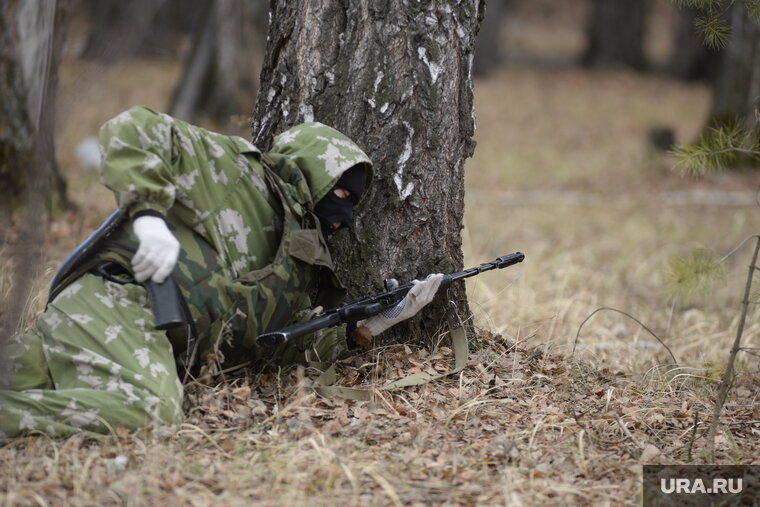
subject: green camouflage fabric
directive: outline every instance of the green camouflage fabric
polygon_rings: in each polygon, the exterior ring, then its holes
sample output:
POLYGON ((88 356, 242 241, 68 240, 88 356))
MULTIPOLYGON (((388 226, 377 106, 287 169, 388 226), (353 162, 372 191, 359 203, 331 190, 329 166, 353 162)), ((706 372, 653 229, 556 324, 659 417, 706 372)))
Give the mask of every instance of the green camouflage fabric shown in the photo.
POLYGON ((165 334, 151 328, 152 316, 144 287, 134 284, 117 284, 91 274, 85 274, 71 284, 54 299, 26 335, 15 339, 9 348, 10 373, 0 393, 0 437, 8 438, 35 431, 63 437, 79 431, 105 433, 116 427, 138 428, 152 425, 173 424, 181 421, 181 404, 183 390, 174 365, 173 352, 165 334))
MULTIPOLYGON (((65 280, 66 285, 27 334, 18 339, 10 361, 13 372, 9 387, 0 391, 0 436, 11 437, 33 430, 62 435, 84 430, 103 433, 109 425, 134 429, 150 424, 175 424, 181 417, 178 408, 183 394, 175 368, 184 371, 199 362, 213 361, 226 368, 249 362, 284 366, 307 360, 332 361, 346 349, 345 328, 333 328, 300 343, 288 343, 273 351, 260 351, 254 341, 259 334, 308 318, 313 305, 335 306, 343 295, 325 242, 312 209, 347 169, 362 164, 371 178, 370 160, 355 143, 334 129, 318 123, 301 124, 276 137, 272 151, 263 153, 242 138, 213 133, 143 107, 135 107, 111 120, 101 129, 102 182, 115 192, 120 209, 127 217, 147 208, 164 214, 182 249, 173 274, 187 301, 197 329, 198 341, 188 344, 183 328, 164 333, 154 329, 144 290, 140 285, 111 283, 91 274, 74 273, 65 280), (153 372, 170 371, 171 389, 153 372), (144 343, 150 343, 149 356, 134 356, 144 343), (94 415, 85 425, 79 412, 94 415), (50 321, 67 323, 53 327, 50 321), (117 376, 131 371, 126 379, 117 376)), ((127 269, 137 243, 127 224, 110 236, 97 258, 117 262, 127 269)))

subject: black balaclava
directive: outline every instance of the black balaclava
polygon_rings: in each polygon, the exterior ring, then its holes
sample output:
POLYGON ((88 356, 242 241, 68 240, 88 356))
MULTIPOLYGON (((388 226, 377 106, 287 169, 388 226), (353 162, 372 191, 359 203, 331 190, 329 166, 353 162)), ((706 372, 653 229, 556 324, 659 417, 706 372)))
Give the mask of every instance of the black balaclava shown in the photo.
POLYGON ((345 226, 351 223, 353 206, 358 203, 364 190, 366 183, 366 172, 363 166, 355 166, 343 173, 343 174, 332 189, 315 205, 314 211, 320 221, 324 235, 328 235, 335 231, 330 228, 334 222, 341 222, 341 227, 345 226), (337 196, 334 192, 335 188, 340 188, 350 191, 350 196, 344 199, 337 196))

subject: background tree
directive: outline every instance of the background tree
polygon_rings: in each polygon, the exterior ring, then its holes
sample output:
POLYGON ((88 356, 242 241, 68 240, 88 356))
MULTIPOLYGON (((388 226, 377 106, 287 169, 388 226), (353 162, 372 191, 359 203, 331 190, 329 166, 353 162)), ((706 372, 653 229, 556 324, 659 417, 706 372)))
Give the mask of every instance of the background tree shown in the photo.
MULTIPOLYGON (((400 0, 343 2, 331 0, 318 3, 303 0, 296 2, 273 2, 269 37, 261 79, 261 87, 254 114, 253 130, 254 144, 268 149, 273 135, 301 121, 320 121, 341 130, 364 148, 375 163, 376 175, 372 186, 358 209, 354 231, 340 230, 332 240, 338 269, 352 296, 381 289, 381 280, 392 277, 405 281, 429 272, 445 272, 462 268, 461 232, 463 225, 464 189, 464 160, 473 153, 474 120, 471 75, 474 44, 483 10, 483 1, 469 0, 453 5, 448 2, 404 2, 400 0)), ((388 340, 409 340, 431 335, 439 328, 441 308, 426 313, 421 327, 398 326, 387 333, 388 340)), ((460 284, 452 293, 462 310, 467 310, 464 289, 460 284)))
POLYGON ((721 61, 719 49, 707 46, 695 25, 699 19, 700 11, 693 7, 685 6, 676 12, 676 24, 674 32, 673 45, 674 50, 668 66, 668 72, 676 78, 686 80, 699 80, 713 82, 717 77, 721 61))
POLYGON ((643 49, 646 15, 646 0, 594 0, 587 30, 587 46, 582 59, 583 64, 589 66, 599 66, 622 65, 637 69, 642 69, 647 65, 643 49))
POLYGON ((685 6, 698 8, 695 26, 703 36, 706 46, 723 49, 721 57, 720 71, 713 88, 713 101, 706 127, 701 137, 693 144, 675 147, 674 153, 681 159, 680 166, 694 173, 702 173, 739 165, 756 164, 760 158, 760 0, 747 0, 739 5, 726 0, 680 0, 675 3, 685 6))
POLYGON ((756 126, 755 111, 755 102, 760 96, 760 7, 755 15, 747 9, 736 5, 730 12, 730 37, 727 45, 723 52, 720 71, 713 90, 713 101, 710 115, 709 126, 724 125, 731 124, 737 120, 740 125, 750 128, 756 126))
POLYGON ((47 220, 47 211, 56 200, 59 204, 68 205, 65 184, 58 171, 53 140, 55 92, 57 87, 57 71, 61 56, 65 31, 66 2, 35 0, 20 2, 5 0, 0 3, 0 93, 4 98, 0 103, 0 201, 3 207, 1 219, 4 244, 11 245, 8 252, 14 261, 11 275, 13 280, 11 293, 0 309, 0 340, 10 335, 17 325, 25 304, 34 274, 41 267, 42 251, 47 220), (10 223, 11 211, 23 207, 20 226, 14 228, 10 223))
POLYGON ((509 11, 514 8, 513 0, 490 0, 487 4, 484 18, 476 40, 476 48, 474 60, 474 75, 479 76, 486 76, 495 70, 504 63, 504 52, 502 48, 502 37, 506 17, 511 15, 509 11))
POLYGON ((193 49, 186 60, 184 71, 175 89, 170 108, 170 114, 189 120, 193 113, 202 112, 219 121, 228 120, 231 115, 246 114, 253 109, 258 88, 259 73, 262 65, 266 34, 267 6, 264 0, 218 0, 201 7, 203 13, 193 38, 193 49))
MULTIPOLYGON (((135 55, 154 26, 154 20, 165 3, 173 3, 165 0, 132 0, 127 2, 119 0, 87 0, 86 5, 90 15, 91 29, 82 54, 83 58, 97 59, 108 63, 112 63, 135 55)), ((168 26, 163 26, 164 31, 172 32, 168 26)), ((176 24, 172 22, 170 26, 176 24)))

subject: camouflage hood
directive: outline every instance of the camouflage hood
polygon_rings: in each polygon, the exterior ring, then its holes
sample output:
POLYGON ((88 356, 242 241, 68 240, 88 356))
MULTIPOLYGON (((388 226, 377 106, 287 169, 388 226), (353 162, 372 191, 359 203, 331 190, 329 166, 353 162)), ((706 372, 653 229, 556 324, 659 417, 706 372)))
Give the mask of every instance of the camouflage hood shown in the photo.
POLYGON ((369 158, 355 142, 336 130, 320 123, 313 122, 298 125, 275 137, 272 152, 287 156, 297 164, 304 176, 311 195, 312 206, 325 196, 345 171, 357 165, 364 166, 366 173, 366 188, 370 185, 372 177, 372 166, 369 158))

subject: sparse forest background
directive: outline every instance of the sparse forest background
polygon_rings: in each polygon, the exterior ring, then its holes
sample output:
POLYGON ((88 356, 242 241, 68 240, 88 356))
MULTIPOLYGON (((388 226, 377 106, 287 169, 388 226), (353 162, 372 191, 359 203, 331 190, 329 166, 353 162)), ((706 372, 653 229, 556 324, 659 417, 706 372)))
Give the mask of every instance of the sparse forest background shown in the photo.
MULTIPOLYGON (((394 393, 379 391, 374 403, 322 399, 313 394, 314 371, 299 370, 280 375, 252 374, 214 386, 188 386, 187 423, 178 432, 119 433, 101 440, 29 438, 0 448, 0 499, 4 503, 116 503, 333 504, 336 499, 353 505, 492 504, 639 504, 641 464, 712 463, 758 464, 760 427, 760 316, 755 309, 760 290, 753 288, 731 384, 712 451, 706 432, 739 323, 751 250, 748 243, 726 258, 744 239, 760 233, 760 176, 750 139, 740 139, 745 153, 715 161, 723 171, 704 171, 710 161, 674 147, 694 144, 713 127, 727 126, 757 135, 756 97, 760 96, 760 24, 742 2, 718 12, 727 30, 723 48, 713 48, 695 26, 708 22, 699 9, 662 0, 490 0, 479 36, 474 69, 477 148, 466 166, 464 262, 468 267, 518 249, 527 255, 523 264, 467 282, 468 299, 479 334, 465 372, 454 378, 394 393)), ((266 2, 234 0, 3 1, 0 29, 0 191, 2 195, 0 283, 2 332, 25 326, 44 308, 47 285, 61 260, 113 210, 114 197, 98 183, 96 137, 100 124, 132 105, 143 104, 216 130, 249 138, 266 36, 266 2), (14 55, 27 54, 30 63, 14 65, 14 55)), ((438 348, 408 344, 373 350, 342 366, 342 383, 375 388, 408 372, 446 370, 452 355, 442 335, 438 348)))

